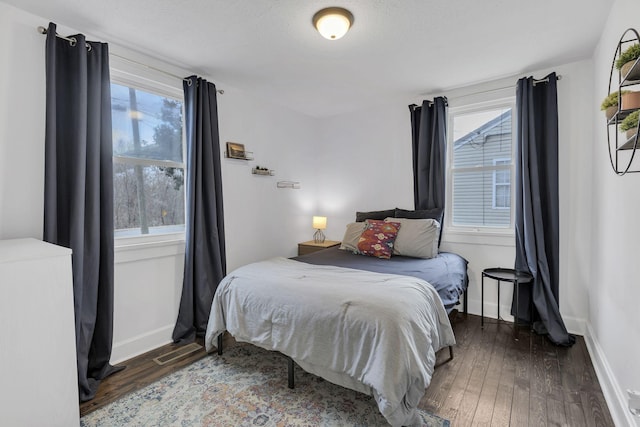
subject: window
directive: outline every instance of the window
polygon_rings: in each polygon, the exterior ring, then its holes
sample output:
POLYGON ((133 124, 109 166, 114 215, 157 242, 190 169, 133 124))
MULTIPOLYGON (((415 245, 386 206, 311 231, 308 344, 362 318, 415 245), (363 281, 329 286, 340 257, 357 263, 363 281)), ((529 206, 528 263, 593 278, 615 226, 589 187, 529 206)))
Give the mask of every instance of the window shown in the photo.
MULTIPOLYGON (((511 201, 511 178, 510 170, 506 169, 499 170, 494 170, 493 175, 493 209, 509 209, 511 201)), ((494 166, 503 165, 511 165, 511 159, 494 159, 494 166)))
POLYGON ((112 81, 111 88, 114 175, 114 224, 116 237, 183 232, 185 221, 185 199, 184 190, 185 168, 183 149, 183 101, 179 98, 138 88, 133 85, 112 81))
POLYGON ((451 108, 449 114, 449 157, 448 194, 451 210, 448 222, 452 227, 506 229, 512 227, 512 212, 511 207, 513 171, 512 159, 513 155, 512 131, 514 127, 512 113, 514 109, 513 100, 458 108, 451 108))

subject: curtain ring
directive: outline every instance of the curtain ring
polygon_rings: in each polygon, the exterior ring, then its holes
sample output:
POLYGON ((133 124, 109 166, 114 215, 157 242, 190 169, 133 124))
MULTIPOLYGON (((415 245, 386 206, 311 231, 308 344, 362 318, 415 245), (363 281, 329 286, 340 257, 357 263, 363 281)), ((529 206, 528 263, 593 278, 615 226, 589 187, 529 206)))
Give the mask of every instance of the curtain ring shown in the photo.
POLYGON ((92 51, 92 47, 89 43, 85 43, 85 45, 87 49, 88 52, 92 51))
POLYGON ((71 37, 69 40, 70 46, 75 47, 77 43, 77 39, 75 37, 71 37))

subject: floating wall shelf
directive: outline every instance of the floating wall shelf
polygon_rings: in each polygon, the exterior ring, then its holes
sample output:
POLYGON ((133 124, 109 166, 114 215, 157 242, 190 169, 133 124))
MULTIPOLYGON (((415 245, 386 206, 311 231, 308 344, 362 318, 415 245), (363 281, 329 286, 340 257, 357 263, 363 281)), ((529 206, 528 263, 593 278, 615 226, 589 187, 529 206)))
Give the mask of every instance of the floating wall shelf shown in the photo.
POLYGON ((274 176, 275 174, 275 170, 267 169, 257 167, 253 167, 255 168, 252 168, 252 174, 257 175, 270 176, 274 176))
POLYGON ((294 181, 278 181, 277 184, 277 188, 279 188, 300 189, 300 182, 294 181))
POLYGON ((253 153, 248 151, 244 152, 244 156, 229 156, 227 151, 224 152, 225 158, 249 161, 254 160, 253 153))

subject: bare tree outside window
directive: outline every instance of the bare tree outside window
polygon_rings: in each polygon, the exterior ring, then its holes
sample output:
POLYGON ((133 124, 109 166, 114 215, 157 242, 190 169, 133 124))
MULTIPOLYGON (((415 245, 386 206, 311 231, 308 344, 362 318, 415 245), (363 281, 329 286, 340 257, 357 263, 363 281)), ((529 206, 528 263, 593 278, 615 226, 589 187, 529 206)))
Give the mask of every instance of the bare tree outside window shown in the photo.
POLYGON ((111 87, 112 95, 113 144, 114 162, 114 223, 117 236, 166 233, 184 230, 184 175, 182 117, 182 102, 180 101, 134 88, 112 83, 111 87))

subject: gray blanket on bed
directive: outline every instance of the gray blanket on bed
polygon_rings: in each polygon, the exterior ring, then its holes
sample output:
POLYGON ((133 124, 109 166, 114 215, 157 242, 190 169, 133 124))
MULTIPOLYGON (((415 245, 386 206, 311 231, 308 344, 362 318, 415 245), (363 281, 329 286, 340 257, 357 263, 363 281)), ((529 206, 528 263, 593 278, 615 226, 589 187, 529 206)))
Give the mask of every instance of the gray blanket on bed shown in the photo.
POLYGON ((424 259, 399 256, 393 256, 389 259, 382 259, 356 254, 336 247, 293 258, 292 259, 318 265, 331 265, 389 274, 398 274, 417 277, 426 281, 435 288, 447 309, 453 308, 458 303, 460 298, 467 286, 467 261, 459 255, 453 253, 441 252, 435 257, 430 259, 424 259))
POLYGON ((239 341, 249 342, 266 349, 279 351, 303 365, 318 367, 314 372, 331 380, 337 375, 346 375, 364 386, 374 397, 383 416, 394 426, 411 425, 418 422, 416 408, 431 380, 438 350, 456 342, 443 304, 434 288, 422 280, 412 277, 382 274, 330 266, 312 265, 283 258, 276 259, 250 264, 233 271, 220 283, 214 297, 205 341, 208 352, 215 346, 218 335, 226 330, 239 341))

